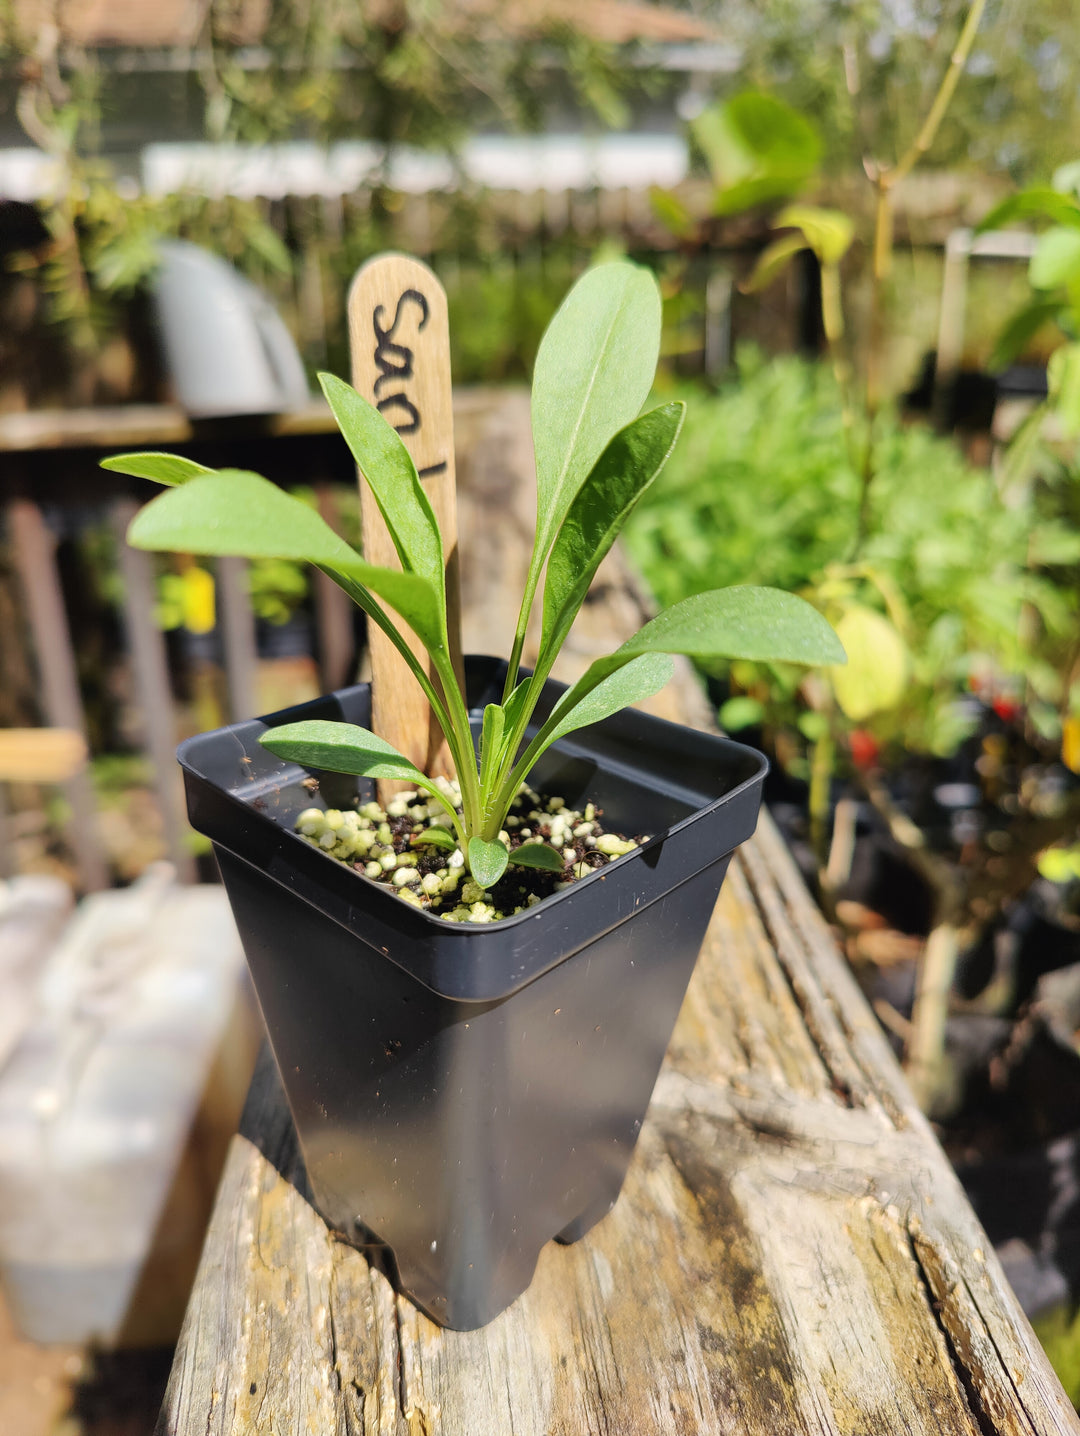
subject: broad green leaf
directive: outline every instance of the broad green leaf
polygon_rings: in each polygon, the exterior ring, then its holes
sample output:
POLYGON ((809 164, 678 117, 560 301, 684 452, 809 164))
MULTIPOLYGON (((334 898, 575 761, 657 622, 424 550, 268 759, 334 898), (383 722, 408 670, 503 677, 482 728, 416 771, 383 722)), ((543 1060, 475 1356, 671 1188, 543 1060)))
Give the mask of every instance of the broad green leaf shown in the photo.
POLYGON ((444 582, 444 560, 438 523, 418 477, 413 460, 398 434, 382 415, 347 383, 326 372, 318 376, 330 407, 359 468, 374 495, 404 568, 427 579, 441 594, 444 582))
POLYGON ((709 107, 690 124, 692 135, 705 157, 718 190, 716 212, 726 214, 792 194, 802 187, 817 167, 823 151, 820 137, 813 125, 785 103, 766 94, 747 91, 722 104, 709 107))
MULTIPOLYGON (((771 588, 738 586, 691 596, 661 613, 614 653, 595 661, 554 709, 549 724, 570 710, 587 709, 593 698, 625 667, 629 672, 639 655, 680 654, 700 658, 720 657, 818 665, 843 664, 846 660, 840 640, 822 615, 808 603, 794 595, 771 588)), ((602 716, 647 694, 638 694, 608 709, 602 716)), ((572 727, 599 720, 588 716, 572 727)), ((548 724, 539 736, 546 736, 548 724)))
POLYGON ((637 415, 651 388, 659 352, 661 313, 659 289, 651 272, 624 261, 600 265, 586 272, 571 289, 544 334, 536 360, 532 389, 532 416, 538 492, 534 565, 540 566, 573 499, 613 434, 637 415))
POLYGON ((503 735, 506 715, 503 707, 497 704, 488 704, 485 708, 483 718, 481 736, 480 757, 482 769, 486 771, 489 765, 498 761, 499 753, 503 735))
POLYGON ((410 838, 413 846, 422 845, 430 845, 449 850, 455 850, 458 846, 457 840, 450 832, 443 828, 436 827, 426 829, 410 838))
POLYGON ((1080 230, 1058 226, 1049 230, 1041 236, 1029 265, 1028 276, 1031 284, 1035 289, 1050 290, 1066 285, 1080 273, 1080 230))
POLYGON ((513 865, 536 868, 551 871, 562 871, 565 865, 565 861, 561 853, 550 846, 540 843, 527 843, 511 851, 509 855, 509 863, 513 865))
POLYGON ((1067 437, 1073 437, 1080 432, 1080 343, 1071 343, 1058 348, 1051 356, 1047 368, 1047 376, 1050 402, 1061 423, 1062 428, 1067 437))
POLYGON ((837 632, 847 654, 847 666, 832 669, 831 676, 836 700, 844 714, 855 723, 862 722, 875 713, 894 708, 904 697, 908 682, 909 660, 907 649, 897 629, 885 616, 872 609, 857 605, 848 609, 837 624, 837 632))
POLYGON ((1033 300, 1011 318, 1002 331, 997 340, 989 362, 991 370, 1004 368, 1022 354, 1030 342, 1047 323, 1057 319, 1062 310, 1062 303, 1056 299, 1033 300))
POLYGON ((208 474, 214 471, 185 457, 159 452, 146 451, 112 456, 100 461, 100 467, 108 470, 151 480, 169 486, 182 484, 201 474, 208 474))
POLYGON ((128 542, 137 548, 222 556, 234 555, 251 558, 288 558, 315 563, 335 576, 342 576, 379 595, 404 618, 430 649, 442 644, 442 623, 435 590, 422 576, 368 565, 312 509, 257 474, 233 469, 196 477, 156 497, 139 511, 128 529, 128 542))
POLYGON ((806 205, 790 205, 780 212, 775 221, 778 227, 790 227, 799 229, 822 264, 838 264, 850 246, 854 235, 854 222, 841 211, 806 205))
POLYGON ((360 726, 331 720, 308 720, 271 728, 259 738, 260 744, 276 756, 308 767, 372 778, 400 780, 429 787, 428 780, 411 762, 386 741, 360 726))
POLYGON ((565 639, 600 564, 612 545, 637 501, 661 471, 675 446, 685 413, 685 404, 673 401, 638 418, 615 435, 601 455, 574 500, 557 535, 548 560, 543 603, 543 625, 538 668, 546 672, 565 639))
POLYGON ((600 666, 644 652, 679 653, 694 657, 721 657, 818 665, 844 663, 844 650, 832 628, 820 613, 802 598, 770 587, 736 586, 691 596, 665 610, 633 636, 611 658, 598 660, 600 666))
POLYGON ((1041 218, 1049 219, 1056 224, 1080 228, 1080 206, 1074 198, 1054 188, 1044 187, 1032 187, 1008 198, 992 209, 976 227, 977 234, 999 229, 1022 220, 1041 218))
POLYGON ((469 839, 467 856, 469 869, 475 881, 483 888, 489 888, 496 883, 505 871, 508 861, 508 853, 503 843, 497 840, 491 842, 475 835, 469 839))
POLYGON ((771 242, 760 254, 749 277, 738 286, 745 293, 752 293, 767 287, 782 273, 795 254, 808 247, 807 239, 800 233, 786 234, 771 242))
POLYGON ((578 695, 580 684, 567 691, 553 710, 549 722, 538 737, 543 743, 534 754, 532 744, 529 751, 533 760, 553 742, 575 730, 601 721, 628 706, 652 696, 663 688, 671 678, 674 666, 670 655, 663 653, 646 653, 632 660, 626 660, 578 695))

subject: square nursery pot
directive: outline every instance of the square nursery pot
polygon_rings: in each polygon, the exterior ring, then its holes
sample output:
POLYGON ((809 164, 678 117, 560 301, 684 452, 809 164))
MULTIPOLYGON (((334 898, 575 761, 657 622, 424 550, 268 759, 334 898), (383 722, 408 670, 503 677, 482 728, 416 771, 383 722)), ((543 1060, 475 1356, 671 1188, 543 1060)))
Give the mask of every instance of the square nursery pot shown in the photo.
MULTIPOLYGON (((244 946, 318 1207, 330 1225, 358 1243, 375 1237, 389 1247, 400 1289, 441 1325, 470 1330, 489 1322, 528 1286, 544 1242, 577 1240, 614 1205, 732 851, 755 827, 767 761, 751 748, 628 710, 562 741, 539 761, 530 782, 576 807, 594 801, 610 830, 654 834, 643 846, 525 912, 487 925, 456 924, 419 909, 323 853, 291 830, 298 813, 315 803, 336 806, 372 796, 371 782, 321 772, 316 795, 303 785, 310 773, 271 756, 257 741, 267 727, 310 717, 370 724, 370 688, 358 685, 290 710, 197 736, 181 745, 191 822, 213 843, 244 946)), ((492 658, 467 659, 468 697, 476 731, 486 702, 499 701, 506 665, 492 658)), ((541 721, 564 688, 549 681, 537 714, 541 721)))

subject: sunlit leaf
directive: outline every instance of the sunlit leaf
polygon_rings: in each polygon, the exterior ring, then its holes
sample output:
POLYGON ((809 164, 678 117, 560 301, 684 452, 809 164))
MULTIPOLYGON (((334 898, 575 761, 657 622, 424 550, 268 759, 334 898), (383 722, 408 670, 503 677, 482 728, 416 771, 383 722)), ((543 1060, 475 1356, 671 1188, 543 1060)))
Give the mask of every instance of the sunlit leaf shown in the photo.
POLYGON ((489 841, 477 836, 469 838, 467 855, 469 870, 476 882, 483 888, 488 888, 495 884, 507 869, 508 853, 503 843, 497 840, 489 841))
POLYGON ((861 722, 876 713, 895 707, 904 696, 908 682, 909 662, 906 646, 894 625, 877 611, 861 606, 852 606, 841 617, 836 630, 847 654, 847 665, 832 670, 831 676, 836 700, 844 714, 854 722, 861 722))
POLYGON ((128 542, 135 548, 220 556, 234 555, 251 558, 289 558, 314 563, 334 575, 342 575, 385 599, 430 647, 442 643, 439 605, 431 585, 421 576, 366 564, 325 522, 314 509, 287 494, 257 474, 236 470, 224 470, 195 477, 155 498, 138 512, 128 529, 128 542))
POLYGON ((532 755, 534 759, 548 746, 570 732, 601 721, 628 706, 652 696, 663 688, 670 679, 673 671, 673 661, 667 653, 649 653, 618 665, 603 678, 580 691, 577 684, 565 693, 552 712, 550 730, 546 724, 543 733, 543 745, 532 755))
POLYGON ((744 293, 752 293, 767 287, 785 270, 795 254, 808 247, 807 241, 801 233, 786 234, 773 241, 761 252, 750 275, 739 286, 744 293))
POLYGON ((270 729, 258 739, 261 745, 278 757, 306 767, 379 779, 399 780, 428 786, 428 781, 410 761, 382 738, 358 725, 328 720, 307 720, 270 729))
POLYGON ((1047 368, 1047 377, 1050 401, 1066 435, 1071 438, 1080 432, 1080 343, 1072 343, 1059 348, 1051 355, 1047 368))
POLYGON ((413 460, 399 435, 380 413, 348 384, 327 372, 317 376, 334 416, 363 476, 372 491, 404 568, 427 579, 435 590, 441 592, 444 581, 444 562, 439 525, 418 477, 413 460))
POLYGON ((527 843, 509 852, 509 862, 513 865, 535 868, 550 871, 562 871, 565 865, 565 861, 561 853, 544 843, 527 843))
POLYGON ((572 288, 549 325, 538 351, 532 386, 532 419, 537 477, 537 529, 528 583, 531 598, 550 545, 577 493, 612 436, 637 415, 651 387, 659 352, 661 312, 658 284, 648 271, 624 261, 591 268, 572 288))
POLYGON ((202 474, 208 474, 214 471, 188 458, 167 453, 146 451, 112 456, 100 461, 100 468, 150 480, 169 486, 179 485, 202 474))
POLYGON ((545 579, 540 669, 549 664, 562 645, 599 566, 641 495, 661 472, 676 443, 685 412, 685 404, 675 401, 641 416, 619 432, 605 448, 573 502, 552 547, 545 579))
POLYGON ((850 245, 854 236, 854 225, 849 216, 837 210, 805 205, 789 205, 776 216, 776 227, 791 227, 800 230, 808 244, 823 264, 837 264, 843 257, 850 245))
POLYGON ((1080 230, 1058 226, 1047 231, 1039 239, 1029 264, 1028 277, 1032 286, 1037 289, 1050 290, 1066 285, 1080 274, 1080 230))
POLYGON ((1080 206, 1074 198, 1054 188, 1035 186, 1008 198, 992 209, 977 226, 976 233, 983 233, 1003 228, 1018 221, 1033 219, 1047 219, 1056 224, 1080 228, 1080 206))
POLYGON ((812 175, 821 158, 822 142, 814 126, 801 114, 773 96, 747 90, 722 104, 710 106, 691 122, 691 134, 706 159, 718 191, 715 207, 718 213, 727 214, 796 193, 812 175))
POLYGON ((413 846, 424 845, 430 845, 449 850, 455 850, 458 844, 454 836, 444 828, 436 827, 426 829, 410 838, 413 846))

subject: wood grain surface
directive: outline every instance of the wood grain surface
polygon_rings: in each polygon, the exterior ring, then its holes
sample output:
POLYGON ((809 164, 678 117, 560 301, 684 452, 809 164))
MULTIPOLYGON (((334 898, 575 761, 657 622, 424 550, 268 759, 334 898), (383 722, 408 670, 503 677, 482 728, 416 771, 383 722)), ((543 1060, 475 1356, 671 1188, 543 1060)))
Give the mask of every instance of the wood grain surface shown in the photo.
MULTIPOLYGON (((368 261, 356 274, 348 296, 348 316, 353 385, 396 429, 410 453, 439 524, 446 562, 448 625, 460 679, 460 591, 458 567, 455 464, 448 319, 445 290, 433 272, 419 261, 400 254, 385 254, 368 261)), ((387 636, 369 624, 369 646, 373 681, 372 728, 429 775, 454 773, 425 696, 387 636)), ((364 554, 368 561, 386 567, 400 568, 397 554, 372 490, 360 477, 364 554)), ((421 642, 410 634, 413 650, 431 676, 430 662, 421 642)), ((378 784, 382 800, 409 785, 384 781, 378 784)))
MULTIPOLYGON (((764 814, 757 835, 734 860, 684 1005, 622 1195, 611 1214, 574 1247, 546 1246, 530 1289, 491 1325, 473 1334, 442 1331, 394 1293, 377 1260, 339 1241, 313 1210, 275 1070, 265 1056, 228 1162, 158 1429, 179 1436, 325 1436, 649 1436, 716 1432, 726 1436, 885 1436, 1080 1433, 1080 1424, 1040 1348, 941 1149, 912 1101, 896 1062, 771 822, 764 814)), ((480 561, 466 549, 465 638, 503 649, 516 609, 499 596, 525 560, 514 545, 526 500, 515 499, 527 459, 526 398, 463 398, 462 529, 498 494, 507 500, 506 522, 480 561)), ((596 587, 564 672, 620 640, 641 620, 643 597, 617 555, 596 587)), ((697 723, 709 717, 684 669, 659 706, 697 723)))

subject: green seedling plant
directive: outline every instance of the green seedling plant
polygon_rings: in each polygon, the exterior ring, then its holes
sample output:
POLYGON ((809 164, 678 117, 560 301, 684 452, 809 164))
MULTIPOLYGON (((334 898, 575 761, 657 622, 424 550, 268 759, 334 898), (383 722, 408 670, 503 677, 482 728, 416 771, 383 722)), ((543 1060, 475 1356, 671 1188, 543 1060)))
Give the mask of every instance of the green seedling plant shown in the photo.
POLYGON ((171 486, 138 512, 127 533, 132 546, 151 550, 305 560, 333 579, 390 639, 421 686, 445 737, 457 774, 461 804, 383 739, 357 725, 313 720, 276 727, 259 740, 272 754, 312 768, 406 782, 426 792, 447 813, 451 828, 434 827, 421 836, 442 847, 459 848, 474 882, 487 889, 500 879, 509 862, 557 871, 565 859, 554 847, 535 841, 510 853, 502 834, 508 812, 536 761, 559 738, 658 692, 671 678, 674 655, 833 665, 845 662, 842 646, 826 620, 804 600, 778 589, 741 585, 692 595, 662 612, 612 653, 594 661, 533 733, 529 730, 541 693, 599 566, 637 502, 662 470, 679 436, 685 405, 677 401, 640 413, 652 385, 660 344, 660 296, 654 277, 643 268, 622 261, 595 266, 574 285, 543 336, 533 373, 532 417, 538 493, 536 533, 501 702, 486 705, 476 745, 467 705, 450 657, 442 537, 412 459, 393 427, 349 385, 330 374, 319 376, 328 403, 386 522, 401 564, 400 570, 370 565, 311 509, 257 474, 239 470, 211 471, 182 457, 143 453, 107 458, 104 466, 171 486), (542 620, 537 661, 531 674, 520 671, 526 631, 539 594, 542 620), (416 634, 430 658, 430 677, 392 613, 416 634))

